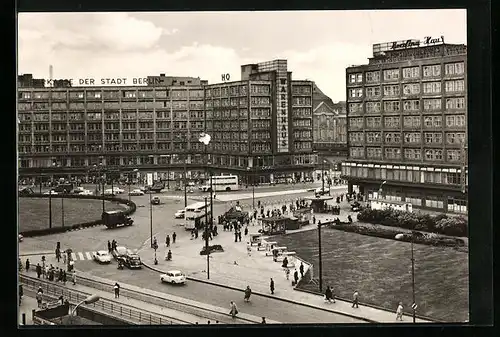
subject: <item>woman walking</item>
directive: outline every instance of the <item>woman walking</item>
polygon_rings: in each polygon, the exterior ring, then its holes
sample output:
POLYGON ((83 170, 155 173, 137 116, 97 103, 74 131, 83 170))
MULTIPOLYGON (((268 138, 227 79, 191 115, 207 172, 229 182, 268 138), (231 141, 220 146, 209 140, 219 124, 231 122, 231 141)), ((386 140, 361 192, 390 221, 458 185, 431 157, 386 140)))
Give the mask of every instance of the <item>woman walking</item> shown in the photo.
POLYGON ((230 313, 233 319, 235 318, 238 313, 238 311, 236 305, 232 300, 230 303, 230 313))

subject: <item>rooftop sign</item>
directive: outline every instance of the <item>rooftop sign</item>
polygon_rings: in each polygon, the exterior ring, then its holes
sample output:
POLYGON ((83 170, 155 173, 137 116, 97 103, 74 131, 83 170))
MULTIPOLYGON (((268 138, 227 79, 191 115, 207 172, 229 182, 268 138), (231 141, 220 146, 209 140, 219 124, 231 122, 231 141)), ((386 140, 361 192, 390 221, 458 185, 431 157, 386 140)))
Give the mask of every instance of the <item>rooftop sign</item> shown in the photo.
POLYGON ((373 47, 373 56, 382 55, 387 51, 399 50, 403 50, 421 47, 444 44, 444 36, 437 37, 427 36, 422 39, 423 40, 413 39, 403 40, 384 43, 374 44, 373 47))

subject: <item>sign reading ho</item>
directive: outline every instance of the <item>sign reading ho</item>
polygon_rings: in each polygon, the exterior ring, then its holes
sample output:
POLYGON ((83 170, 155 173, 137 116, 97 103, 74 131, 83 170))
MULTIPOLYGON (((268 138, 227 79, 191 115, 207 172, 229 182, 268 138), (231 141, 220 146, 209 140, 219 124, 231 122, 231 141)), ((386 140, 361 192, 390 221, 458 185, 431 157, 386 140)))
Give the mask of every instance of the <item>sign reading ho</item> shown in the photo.
POLYGON ((221 74, 222 81, 230 81, 230 74, 228 73, 224 74, 221 74))

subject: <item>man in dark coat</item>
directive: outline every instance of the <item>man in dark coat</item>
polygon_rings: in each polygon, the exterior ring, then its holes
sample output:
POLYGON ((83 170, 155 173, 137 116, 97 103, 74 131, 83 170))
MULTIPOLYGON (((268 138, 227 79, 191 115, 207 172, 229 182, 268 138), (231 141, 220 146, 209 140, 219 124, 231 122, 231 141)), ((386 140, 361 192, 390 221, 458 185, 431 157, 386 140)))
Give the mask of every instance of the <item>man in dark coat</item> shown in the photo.
POLYGON ((275 288, 274 281, 271 277, 270 282, 270 288, 271 294, 275 294, 274 293, 275 288))
POLYGON ((302 262, 301 263, 299 268, 302 279, 304 275, 304 266, 302 262))
POLYGON ((298 272, 299 271, 295 270, 294 275, 295 285, 297 285, 299 279, 298 272))
POLYGON ((173 244, 175 244, 177 235, 174 231, 174 233, 172 235, 173 244))
POLYGON ((36 267, 36 269, 37 277, 40 278, 40 276, 42 273, 42 268, 39 263, 38 263, 36 267))

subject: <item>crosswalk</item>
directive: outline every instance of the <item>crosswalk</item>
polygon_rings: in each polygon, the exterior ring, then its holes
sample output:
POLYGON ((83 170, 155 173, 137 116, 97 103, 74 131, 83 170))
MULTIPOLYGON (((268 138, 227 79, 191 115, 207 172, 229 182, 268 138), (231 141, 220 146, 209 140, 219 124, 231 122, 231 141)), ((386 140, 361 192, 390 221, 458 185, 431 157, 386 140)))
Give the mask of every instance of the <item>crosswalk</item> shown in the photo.
POLYGON ((89 260, 93 260, 93 253, 95 252, 90 252, 86 251, 88 252, 73 252, 71 255, 73 260, 76 261, 81 260, 79 261, 89 260))

